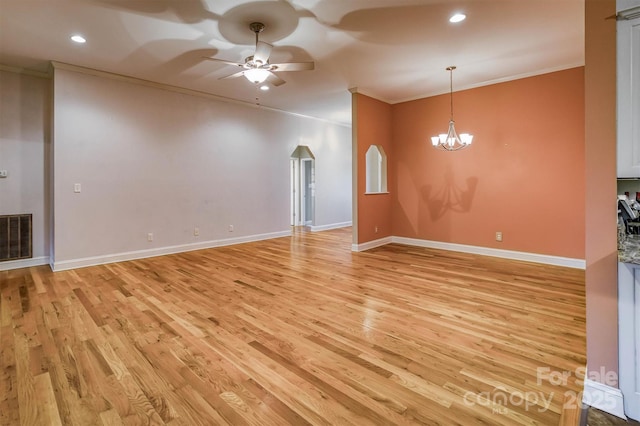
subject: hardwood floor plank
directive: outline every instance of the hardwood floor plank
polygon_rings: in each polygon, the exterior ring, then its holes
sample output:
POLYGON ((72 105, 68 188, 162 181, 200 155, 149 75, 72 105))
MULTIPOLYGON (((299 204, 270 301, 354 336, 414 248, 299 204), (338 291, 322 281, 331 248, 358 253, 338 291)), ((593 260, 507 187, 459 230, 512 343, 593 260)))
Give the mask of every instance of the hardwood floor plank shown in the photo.
POLYGON ((102 425, 107 426, 116 426, 125 425, 115 409, 111 409, 104 412, 100 413, 99 417, 102 425))
POLYGON ((354 424, 345 417, 347 413, 345 408, 326 398, 322 392, 291 372, 258 351, 236 350, 240 345, 227 346, 226 342, 235 340, 230 336, 223 335, 224 340, 219 340, 216 335, 207 339, 213 346, 225 348, 224 355, 239 368, 254 379, 258 383, 265 388, 272 389, 274 396, 284 402, 300 415, 313 424, 329 425, 336 424, 354 424))
POLYGON ((366 424, 365 418, 369 420, 374 424, 383 424, 385 420, 377 413, 339 390, 335 387, 310 373, 303 368, 288 360, 284 357, 272 351, 258 342, 254 341, 248 344, 307 382, 318 388, 322 394, 326 395, 342 403, 346 403, 349 410, 353 413, 356 421, 360 424, 366 424))
POLYGON ((13 335, 13 329, 9 325, 5 326, 0 326, 0 360, 2 367, 0 378, 0 424, 4 425, 19 424, 20 422, 19 410, 18 389, 17 383, 18 379, 15 351, 16 350, 15 341, 13 335))
POLYGON ((14 331, 15 356, 16 360, 17 386, 18 394, 20 425, 47 424, 47 420, 53 420, 46 417, 39 404, 39 399, 42 386, 31 373, 29 352, 28 337, 21 329, 17 328, 14 331))
POLYGON ((81 400, 77 392, 77 388, 70 385, 70 381, 74 381, 75 377, 71 377, 67 375, 67 371, 58 357, 54 355, 49 358, 50 362, 48 369, 50 375, 59 414, 62 423, 66 425, 91 424, 96 424, 98 413, 93 410, 85 401, 81 400))
POLYGON ((52 386, 52 384, 49 373, 47 372, 38 375, 34 377, 34 391, 37 398, 37 407, 41 420, 39 423, 53 426, 62 425, 58 409, 57 403, 52 386))
POLYGON ((249 379, 242 383, 246 388, 256 396, 260 401, 271 409, 285 424, 298 425, 302 426, 307 425, 311 425, 311 423, 297 413, 252 379, 249 379))

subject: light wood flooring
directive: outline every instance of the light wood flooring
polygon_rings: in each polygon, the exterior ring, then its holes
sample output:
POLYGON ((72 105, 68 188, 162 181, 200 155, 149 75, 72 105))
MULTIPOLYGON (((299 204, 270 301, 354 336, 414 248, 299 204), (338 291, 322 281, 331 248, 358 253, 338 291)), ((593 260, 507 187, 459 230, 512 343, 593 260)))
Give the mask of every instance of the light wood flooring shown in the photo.
POLYGON ((159 424, 182 425, 371 425, 416 424, 437 425, 550 425, 575 423, 576 397, 582 386, 575 369, 585 366, 585 304, 584 271, 391 244, 361 253, 350 252, 351 228, 315 233, 296 231, 292 237, 53 273, 47 266, 0 272, 0 425, 76 425, 159 424))

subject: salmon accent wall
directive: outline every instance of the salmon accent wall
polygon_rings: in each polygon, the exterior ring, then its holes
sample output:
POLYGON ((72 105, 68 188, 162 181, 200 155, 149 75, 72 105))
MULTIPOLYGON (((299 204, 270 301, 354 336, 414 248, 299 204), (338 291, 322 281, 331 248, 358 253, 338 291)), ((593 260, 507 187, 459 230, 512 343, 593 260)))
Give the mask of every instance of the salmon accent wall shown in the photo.
POLYGON ((392 162, 393 152, 391 134, 391 105, 359 93, 355 93, 357 107, 355 111, 356 116, 353 123, 357 123, 356 135, 357 147, 357 243, 372 241, 391 236, 391 209, 392 201, 391 194, 365 194, 366 188, 366 152, 372 144, 382 146, 387 157, 387 187, 392 188, 395 184, 392 162), (378 233, 375 232, 377 226, 378 233))
MULTIPOLYGON (((584 204, 585 193, 584 108, 584 68, 580 67, 454 93, 454 116, 457 131, 474 134, 473 144, 465 150, 454 152, 438 151, 431 146, 430 136, 446 132, 450 112, 448 94, 392 105, 392 152, 389 161, 395 174, 389 187, 392 197, 392 236, 404 237, 582 259, 585 254, 585 233, 584 204), (503 242, 496 242, 496 231, 503 232, 503 242)), ((457 72, 465 72, 461 66, 457 72)))
MULTIPOLYGON (((616 196, 616 21, 610 18, 616 14, 616 1, 586 0, 585 5, 585 49, 586 187, 585 207, 586 217, 586 270, 585 275, 586 301, 587 366, 590 371, 618 372, 617 239, 616 228, 617 210, 615 202, 616 196)), ((605 377, 595 375, 602 381, 605 377)))

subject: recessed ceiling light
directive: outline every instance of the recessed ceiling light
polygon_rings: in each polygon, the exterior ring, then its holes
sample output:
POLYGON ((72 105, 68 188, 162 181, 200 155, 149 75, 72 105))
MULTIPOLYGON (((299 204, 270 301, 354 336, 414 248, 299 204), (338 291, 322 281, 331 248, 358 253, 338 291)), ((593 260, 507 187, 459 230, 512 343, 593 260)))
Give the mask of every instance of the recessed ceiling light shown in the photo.
POLYGON ((450 17, 449 22, 453 23, 457 23, 462 21, 466 19, 466 15, 465 15, 461 13, 456 13, 450 17))
POLYGON ((86 39, 82 36, 77 34, 70 37, 72 41, 76 42, 81 44, 86 42, 86 39))
POLYGON ((265 85, 261 85, 260 88, 260 90, 264 91, 268 91, 269 90, 269 86, 265 85))

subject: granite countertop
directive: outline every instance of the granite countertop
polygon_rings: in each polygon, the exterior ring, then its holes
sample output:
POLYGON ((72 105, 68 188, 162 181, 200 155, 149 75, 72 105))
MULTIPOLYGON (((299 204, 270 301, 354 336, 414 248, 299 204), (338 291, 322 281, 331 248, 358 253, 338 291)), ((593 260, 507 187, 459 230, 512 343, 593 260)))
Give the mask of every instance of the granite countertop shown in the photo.
POLYGON ((640 264, 640 235, 627 235, 623 242, 618 241, 618 261, 623 263, 640 264))

